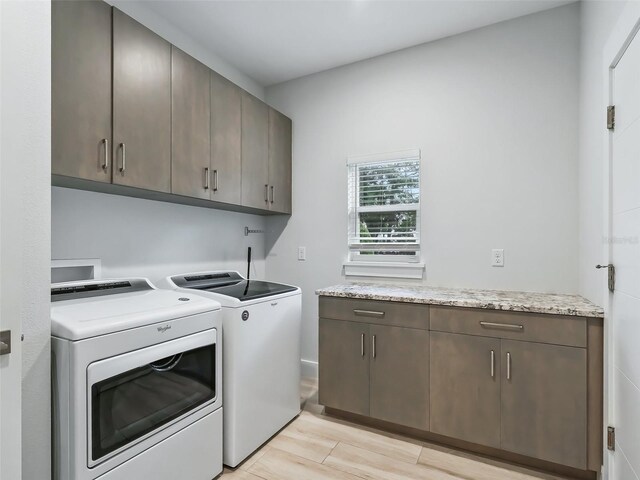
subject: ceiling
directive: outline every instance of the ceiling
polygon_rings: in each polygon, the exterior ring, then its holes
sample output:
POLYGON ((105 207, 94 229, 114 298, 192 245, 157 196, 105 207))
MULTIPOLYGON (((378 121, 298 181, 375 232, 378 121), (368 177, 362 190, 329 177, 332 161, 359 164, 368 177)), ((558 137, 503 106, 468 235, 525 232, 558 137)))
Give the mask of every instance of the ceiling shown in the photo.
POLYGON ((145 5, 248 76, 266 86, 478 28, 491 24, 570 3, 562 0, 274 0, 143 0, 145 5))

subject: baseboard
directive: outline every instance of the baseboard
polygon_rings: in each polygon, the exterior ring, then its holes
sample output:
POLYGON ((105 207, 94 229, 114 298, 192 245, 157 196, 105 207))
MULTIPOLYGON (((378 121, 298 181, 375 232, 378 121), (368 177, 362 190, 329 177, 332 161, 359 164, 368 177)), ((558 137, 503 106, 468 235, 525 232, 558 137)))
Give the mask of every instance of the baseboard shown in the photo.
POLYGON ((309 360, 301 359, 301 374, 302 378, 311 378, 318 379, 318 362, 309 360))

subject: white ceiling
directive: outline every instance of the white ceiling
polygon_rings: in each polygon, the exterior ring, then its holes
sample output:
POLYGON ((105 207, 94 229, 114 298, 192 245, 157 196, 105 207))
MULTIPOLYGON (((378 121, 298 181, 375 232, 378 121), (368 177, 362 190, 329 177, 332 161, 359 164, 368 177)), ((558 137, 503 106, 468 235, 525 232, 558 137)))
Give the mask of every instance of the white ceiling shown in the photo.
POLYGON ((143 4, 241 71, 266 86, 478 28, 491 24, 570 3, 562 0, 284 0, 145 0, 143 4))

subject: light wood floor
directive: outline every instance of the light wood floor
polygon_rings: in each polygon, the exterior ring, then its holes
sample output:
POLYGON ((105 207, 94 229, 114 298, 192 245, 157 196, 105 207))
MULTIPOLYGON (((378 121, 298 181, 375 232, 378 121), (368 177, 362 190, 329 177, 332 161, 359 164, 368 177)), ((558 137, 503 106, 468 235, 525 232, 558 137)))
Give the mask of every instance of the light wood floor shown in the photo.
POLYGON ((435 445, 363 427, 322 415, 322 409, 317 403, 317 386, 309 381, 303 381, 303 411, 298 417, 235 470, 225 469, 220 479, 225 480, 452 480, 557 480, 563 478, 544 474, 523 468, 435 445))

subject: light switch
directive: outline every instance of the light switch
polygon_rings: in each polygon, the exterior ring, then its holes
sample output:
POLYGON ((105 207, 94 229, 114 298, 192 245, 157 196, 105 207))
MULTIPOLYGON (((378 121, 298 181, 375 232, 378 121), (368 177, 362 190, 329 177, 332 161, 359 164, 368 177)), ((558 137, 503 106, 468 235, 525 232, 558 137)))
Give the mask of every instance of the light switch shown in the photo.
POLYGON ((306 259, 306 247, 302 246, 299 246, 298 249, 298 260, 301 261, 305 261, 306 259))
POLYGON ((492 252, 492 266, 495 267, 504 267, 504 249, 493 249, 492 252))

